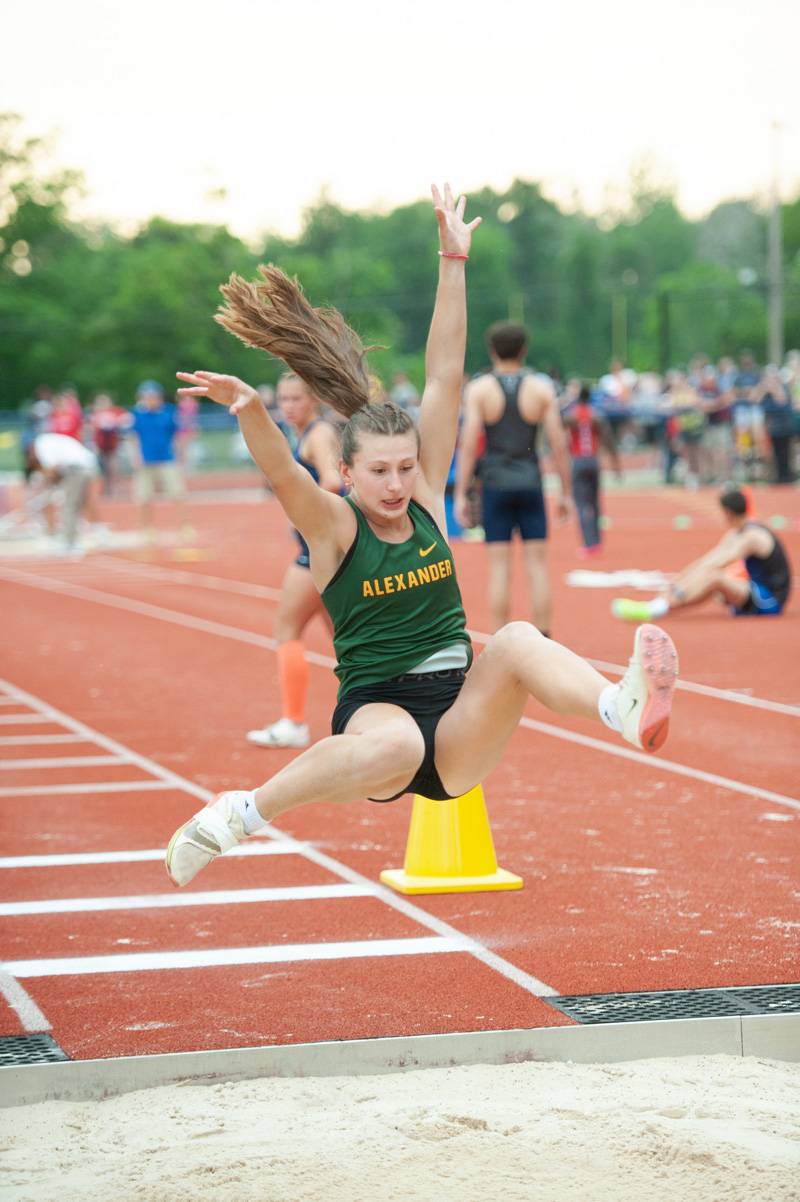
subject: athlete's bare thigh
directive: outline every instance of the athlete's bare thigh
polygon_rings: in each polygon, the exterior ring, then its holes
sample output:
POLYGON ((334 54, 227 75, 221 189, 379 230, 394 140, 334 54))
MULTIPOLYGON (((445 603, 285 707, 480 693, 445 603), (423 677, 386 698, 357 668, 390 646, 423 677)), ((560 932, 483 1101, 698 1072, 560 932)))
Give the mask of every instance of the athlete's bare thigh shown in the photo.
POLYGON ((375 754, 372 772, 376 785, 369 795, 377 799, 392 797, 408 785, 421 765, 426 750, 422 734, 414 719, 403 708, 390 704, 381 702, 366 704, 355 711, 347 723, 343 734, 365 736, 375 743, 375 754))
POLYGON ((469 672, 457 700, 442 718, 437 728, 435 762, 439 775, 446 790, 453 795, 460 795, 479 783, 499 762, 509 738, 516 728, 530 694, 513 673, 507 627, 492 638, 469 672))

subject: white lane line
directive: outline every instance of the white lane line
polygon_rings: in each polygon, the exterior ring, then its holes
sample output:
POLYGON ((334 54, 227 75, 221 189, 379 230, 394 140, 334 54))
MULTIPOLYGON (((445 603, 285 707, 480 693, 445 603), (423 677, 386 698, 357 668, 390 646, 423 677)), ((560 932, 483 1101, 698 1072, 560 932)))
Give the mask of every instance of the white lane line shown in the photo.
POLYGON ((19 746, 69 744, 81 743, 88 741, 85 737, 73 734, 51 734, 47 735, 24 735, 0 736, 0 746, 19 746))
POLYGON ((111 765, 127 764, 129 762, 121 756, 104 755, 97 756, 69 757, 49 757, 29 759, 18 758, 0 762, 0 770, 32 769, 74 767, 89 767, 111 765))
MULTIPOLYGON (((281 596, 280 591, 266 586, 253 584, 197 573, 148 565, 138 565, 134 576, 198 585, 212 590, 239 594, 269 601, 278 601, 281 596)), ((685 680, 679 680, 676 688, 716 699, 779 713, 794 717, 800 717, 800 706, 782 703, 738 693, 734 690, 721 689, 685 680)), ((596 659, 586 660, 600 671, 622 675, 627 667, 596 659)), ((469 629, 469 633, 476 643, 487 644, 491 636, 487 633, 469 629)), ((122 575, 126 568, 111 556, 103 558, 104 563, 118 570, 122 575)))
POLYGON ((166 568, 145 564, 137 564, 135 570, 130 571, 130 563, 122 564, 111 555, 95 558, 95 563, 102 559, 103 566, 113 567, 122 575, 127 575, 183 584, 196 588, 198 584, 212 591, 221 591, 271 601, 280 601, 282 594, 280 590, 267 586, 178 569, 166 568))
POLYGON ((212 800, 212 796, 207 789, 203 789, 150 759, 108 737, 66 714, 6 680, 0 680, 0 687, 5 689, 19 699, 22 703, 40 711, 42 722, 50 722, 58 726, 64 726, 74 734, 83 736, 87 743, 95 743, 115 755, 123 756, 125 760, 183 793, 188 793, 204 802, 212 800))
POLYGON ((193 893, 170 893, 133 896, 117 896, 78 898, 62 898, 0 903, 0 916, 5 917, 50 914, 100 912, 147 909, 167 909, 196 906, 251 904, 375 896, 375 888, 347 883, 333 884, 208 891, 193 893))
POLYGON ((129 972, 181 970, 221 966, 419 955, 470 951, 469 940, 457 938, 420 937, 415 938, 286 945, 268 945, 249 947, 149 953, 124 953, 102 956, 10 961, 4 964, 5 971, 16 977, 26 978, 129 972))
MULTIPOLYGON (((464 935, 455 928, 385 887, 374 885, 372 881, 310 845, 293 839, 278 828, 270 825, 263 829, 264 836, 326 869, 334 876, 350 882, 369 886, 384 903, 445 939, 457 939, 473 957, 534 996, 557 996, 557 990, 491 951, 481 943, 464 935)), ((213 800, 214 794, 105 736, 6 681, 0 680, 0 687, 12 692, 30 706, 40 708, 61 724, 86 735, 98 744, 118 753, 126 755, 141 768, 207 803, 213 800)))
POLYGON ((800 811, 800 801, 778 793, 670 761, 625 747, 612 744, 522 716, 520 725, 552 737, 575 743, 644 765, 653 771, 662 770, 714 785, 747 796, 755 797, 800 811))
MULTIPOLYGON (((277 641, 265 636, 144 602, 137 601, 83 586, 31 576, 27 573, 3 567, 0 571, 0 579, 4 577, 12 582, 60 595, 64 595, 172 623, 190 629, 217 635, 269 650, 276 650, 277 641)), ((307 651, 306 658, 311 662, 331 666, 331 657, 317 655, 307 651)))
POLYGON ((12 697, 0 697, 0 706, 16 705, 20 704, 12 697))
MULTIPOLYGON (((678 680, 677 689, 725 701, 795 717, 800 717, 800 707, 747 695, 731 690, 720 689, 685 680, 678 680)), ((601 660, 587 659, 589 663, 602 672, 621 675, 626 671, 626 667, 601 660)))
POLYGON ((24 714, 0 715, 0 724, 5 725, 30 724, 41 724, 48 723, 52 720, 39 714, 28 714, 24 714))
MULTIPOLYGON (((583 745, 608 754, 627 759, 679 775, 713 784, 749 796, 755 796, 800 810, 800 801, 727 778, 707 773, 676 762, 649 756, 619 746, 572 732, 553 725, 523 718, 520 724, 550 736, 583 745)), ((70 595, 82 596, 86 599, 124 609, 239 641, 274 649, 276 645, 274 640, 219 623, 198 619, 169 610, 136 602, 118 604, 119 598, 87 589, 77 589, 65 585, 65 592, 70 595)), ((307 660, 328 667, 334 667, 336 662, 330 657, 307 652, 307 660)), ((32 587, 46 587, 38 580, 23 573, 13 573, 22 578, 22 583, 32 583, 32 587)), ((52 591, 60 592, 55 586, 52 591)))
POLYGON ((0 787, 0 798, 5 797, 33 796, 48 795, 54 800, 58 800, 58 795, 124 792, 158 790, 163 790, 175 788, 172 783, 159 780, 136 780, 114 782, 54 784, 18 787, 0 787))
POLYGON ((29 1033, 45 1032, 52 1029, 51 1025, 41 1010, 24 988, 11 974, 0 966, 0 992, 10 1006, 16 1013, 24 1029, 29 1033))
MULTIPOLYGON (((59 853, 47 855, 10 856, 0 858, 0 870, 7 869, 47 868, 143 862, 164 862, 165 848, 129 850, 83 853, 59 853)), ((229 857, 238 857, 301 854, 301 849, 287 839, 286 843, 268 842, 255 838, 250 841, 235 847, 225 854, 229 857)))

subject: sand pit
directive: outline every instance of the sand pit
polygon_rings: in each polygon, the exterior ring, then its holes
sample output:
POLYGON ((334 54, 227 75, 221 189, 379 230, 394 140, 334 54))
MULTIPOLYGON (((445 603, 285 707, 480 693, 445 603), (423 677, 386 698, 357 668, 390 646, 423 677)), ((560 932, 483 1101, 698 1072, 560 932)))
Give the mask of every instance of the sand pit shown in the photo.
POLYGON ((436 1069, 378 1076, 257 1080, 207 1086, 190 1084, 152 1089, 97 1102, 37 1104, 3 1111, 1 1194, 5 1202, 277 1202, 638 1202, 781 1202, 800 1198, 800 1065, 776 1061, 722 1056, 692 1057, 603 1065, 545 1063, 436 1069))

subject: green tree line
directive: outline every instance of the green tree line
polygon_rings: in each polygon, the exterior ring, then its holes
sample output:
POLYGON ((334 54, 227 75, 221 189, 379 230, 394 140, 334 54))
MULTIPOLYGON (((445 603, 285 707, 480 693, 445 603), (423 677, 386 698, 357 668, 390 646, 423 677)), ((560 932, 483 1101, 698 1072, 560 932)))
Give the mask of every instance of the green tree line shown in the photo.
MULTIPOLYGON (((70 217, 83 183, 78 173, 48 169, 46 144, 24 136, 19 117, 0 114, 0 407, 15 408, 41 384, 74 383, 84 397, 102 388, 127 403, 141 378, 157 378, 169 387, 177 368, 202 366, 231 371, 257 383, 274 381, 280 366, 234 341, 213 320, 220 284, 233 271, 252 277, 259 262, 272 261, 299 278, 313 304, 337 306, 366 341, 388 348, 372 355, 373 368, 384 378, 401 369, 421 384, 424 346, 435 286, 437 235, 427 199, 380 214, 348 211, 323 196, 305 212, 298 237, 264 236, 261 245, 248 245, 222 226, 179 223, 155 216, 130 237, 70 217)), ((641 177, 633 181, 627 210, 597 218, 558 207, 535 182, 517 180, 503 193, 487 188, 470 197, 470 214, 484 217, 469 265, 470 328, 466 367, 473 372, 486 364, 483 330, 503 317, 522 321, 530 330, 532 363, 565 375, 598 376, 616 355, 638 370, 678 366, 699 350, 716 357, 748 347, 763 360, 767 334, 766 293, 767 217, 752 200, 722 203, 700 221, 683 216, 673 194, 641 177)), ((800 196, 783 207, 786 345, 800 346, 800 196)))

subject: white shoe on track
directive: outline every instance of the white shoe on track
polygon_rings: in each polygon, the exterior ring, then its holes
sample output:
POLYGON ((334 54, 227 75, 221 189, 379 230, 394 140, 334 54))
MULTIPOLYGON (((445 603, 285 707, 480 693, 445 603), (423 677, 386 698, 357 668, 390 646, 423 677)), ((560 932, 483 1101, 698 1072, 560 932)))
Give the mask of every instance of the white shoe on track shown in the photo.
POLYGON ((285 717, 262 729, 249 730, 246 735, 247 741, 258 746, 269 748, 306 748, 310 742, 310 733, 307 724, 297 723, 285 717))
POLYGON ((181 887, 187 884, 213 859, 234 847, 246 837, 243 821, 233 805, 234 792, 224 792, 175 832, 168 845, 165 856, 167 873, 174 884, 181 887))
POLYGON ((620 683, 617 705, 625 740, 648 752, 655 752, 665 743, 668 733, 672 701, 678 674, 678 655, 672 640, 661 628, 651 624, 644 624, 637 629, 630 664, 620 683))

